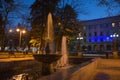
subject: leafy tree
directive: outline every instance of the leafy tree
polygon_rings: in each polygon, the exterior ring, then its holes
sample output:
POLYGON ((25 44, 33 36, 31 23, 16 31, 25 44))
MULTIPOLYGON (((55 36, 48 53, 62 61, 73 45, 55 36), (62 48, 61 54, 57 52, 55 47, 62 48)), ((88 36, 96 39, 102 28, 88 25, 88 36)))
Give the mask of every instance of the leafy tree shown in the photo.
POLYGON ((3 35, 2 39, 0 40, 1 42, 0 43, 2 44, 0 44, 2 47, 2 51, 4 49, 5 45, 6 38, 5 31, 9 23, 10 25, 12 20, 13 22, 13 18, 16 19, 14 18, 18 18, 19 15, 23 13, 23 11, 22 13, 23 9, 25 9, 25 6, 26 5, 24 5, 18 1, 12 0, 5 0, 5 3, 2 5, 4 5, 4 9, 3 13, 4 11, 3 22, 2 28, 3 26, 2 34, 0 35, 3 35), (24 7, 24 8, 23 8, 23 7, 24 7))
MULTIPOLYGON (((60 46, 62 36, 66 36, 70 39, 73 37, 70 37, 76 34, 78 30, 79 22, 77 19, 78 12, 77 11, 77 5, 73 6, 72 6, 69 4, 64 3, 64 1, 63 0, 45 0, 47 1, 41 0, 36 0, 31 7, 32 22, 32 26, 31 35, 32 41, 30 42, 34 42, 34 45, 36 42, 36 45, 40 43, 40 45, 45 44, 43 43, 45 39, 44 35, 45 37, 46 33, 45 35, 46 27, 47 16, 50 11, 53 15, 53 20, 54 24, 53 24, 55 28, 55 39, 57 47, 56 51, 57 50, 58 50, 60 46), (62 2, 63 1, 63 6, 61 3, 62 3, 62 2)), ((77 0, 74 1, 76 1, 77 4, 77 0)), ((73 1, 75 0, 73 0, 71 0, 73 1)), ((80 9, 79 11, 81 11, 80 9)))
POLYGON ((59 49, 61 44, 62 36, 65 36, 69 39, 67 40, 71 40, 75 34, 76 35, 78 32, 79 25, 78 22, 77 17, 77 13, 74 9, 73 7, 72 9, 72 6, 68 4, 66 4, 65 7, 59 8, 57 14, 56 18, 59 18, 55 20, 57 20, 56 24, 57 22, 58 24, 58 29, 56 28, 57 29, 56 34, 56 48, 58 52, 59 49))
MULTIPOLYGON (((38 44, 42 42, 40 41, 44 42, 45 38, 44 36, 45 36, 46 27, 44 26, 46 26, 47 16, 50 11, 53 15, 57 4, 59 0, 36 0, 31 7, 31 14, 32 18, 30 19, 32 19, 31 26, 32 24, 31 36, 33 40, 32 41, 34 40, 36 42, 34 39, 36 39, 38 44)), ((42 45, 45 43, 41 44, 42 45)))
MULTIPOLYGON (((3 19, 2 19, 2 15, 0 14, 0 45, 2 44, 2 38, 3 38, 3 35, 2 34, 3 34, 3 26, 2 26, 3 25, 3 19)), ((1 46, 0 47, 1 47, 1 46)))
POLYGON ((106 12, 107 10, 108 16, 114 15, 112 14, 115 9, 118 9, 116 10, 118 13, 119 14, 120 1, 120 0, 98 0, 98 5, 101 6, 105 6, 107 8, 106 12))

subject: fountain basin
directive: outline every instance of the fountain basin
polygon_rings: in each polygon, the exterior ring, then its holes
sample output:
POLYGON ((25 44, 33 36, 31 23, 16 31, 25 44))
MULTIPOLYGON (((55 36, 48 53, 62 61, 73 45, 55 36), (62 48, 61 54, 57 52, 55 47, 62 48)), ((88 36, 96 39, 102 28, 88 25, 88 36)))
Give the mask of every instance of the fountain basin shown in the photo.
POLYGON ((42 62, 42 72, 41 70, 42 74, 43 75, 50 75, 53 71, 53 66, 51 66, 51 64, 61 58, 61 55, 55 54, 34 54, 33 56, 35 60, 40 61, 38 62, 42 62))
POLYGON ((33 56, 36 61, 37 59, 37 61, 50 64, 56 61, 61 58, 61 55, 55 54, 34 54, 33 56))

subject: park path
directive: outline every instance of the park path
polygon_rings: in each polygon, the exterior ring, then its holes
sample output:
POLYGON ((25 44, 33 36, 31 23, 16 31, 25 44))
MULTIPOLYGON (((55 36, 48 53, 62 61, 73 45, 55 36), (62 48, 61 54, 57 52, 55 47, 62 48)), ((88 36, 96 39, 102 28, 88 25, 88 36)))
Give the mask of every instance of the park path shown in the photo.
POLYGON ((98 63, 97 68, 93 74, 92 79, 90 80, 120 80, 120 59, 100 59, 100 61, 98 61, 98 63))
POLYGON ((22 54, 24 53, 20 53, 16 52, 14 55, 10 55, 6 52, 0 52, 0 62, 6 62, 11 61, 15 61, 28 60, 33 60, 34 58, 33 59, 32 53, 28 53, 27 55, 22 54))

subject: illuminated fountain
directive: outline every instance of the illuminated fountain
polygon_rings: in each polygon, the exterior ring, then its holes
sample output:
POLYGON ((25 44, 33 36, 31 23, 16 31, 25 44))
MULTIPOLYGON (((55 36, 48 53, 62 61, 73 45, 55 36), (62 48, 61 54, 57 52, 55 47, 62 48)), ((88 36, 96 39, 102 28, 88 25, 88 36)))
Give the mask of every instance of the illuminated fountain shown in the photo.
POLYGON ((42 62, 42 75, 47 75, 51 74, 53 68, 51 64, 59 59, 60 59, 61 55, 55 53, 55 49, 54 34, 54 29, 53 24, 52 17, 51 13, 48 14, 47 25, 47 38, 45 52, 47 53, 43 54, 34 54, 33 56, 35 59, 36 60, 40 62, 42 62))
POLYGON ((57 69, 61 69, 64 68, 69 67, 68 58, 68 53, 66 41, 67 41, 66 38, 66 36, 63 36, 62 39, 61 51, 62 57, 58 60, 57 65, 56 64, 57 69))

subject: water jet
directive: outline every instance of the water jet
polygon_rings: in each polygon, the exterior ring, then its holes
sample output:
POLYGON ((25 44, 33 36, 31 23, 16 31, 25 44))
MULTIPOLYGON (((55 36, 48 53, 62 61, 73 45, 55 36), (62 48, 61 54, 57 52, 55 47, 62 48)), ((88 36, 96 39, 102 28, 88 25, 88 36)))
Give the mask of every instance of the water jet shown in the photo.
POLYGON ((42 62, 42 75, 48 75, 52 73, 53 66, 51 66, 51 64, 59 59, 60 59, 61 55, 60 54, 56 54, 55 52, 55 48, 54 35, 54 30, 53 25, 52 14, 50 13, 48 14, 47 23, 47 38, 46 43, 45 54, 33 54, 34 59, 40 62, 42 62))

